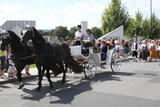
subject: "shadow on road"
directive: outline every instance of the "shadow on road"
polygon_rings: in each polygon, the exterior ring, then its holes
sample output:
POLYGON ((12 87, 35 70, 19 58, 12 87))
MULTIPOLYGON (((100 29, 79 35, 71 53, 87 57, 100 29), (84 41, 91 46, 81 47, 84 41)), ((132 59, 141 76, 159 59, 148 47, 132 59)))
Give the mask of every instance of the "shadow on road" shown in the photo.
POLYGON ((35 101, 39 101, 44 98, 46 97, 50 97, 50 103, 61 103, 66 104, 71 103, 71 102, 74 98, 77 95, 83 92, 85 92, 93 89, 91 87, 91 82, 87 81, 89 82, 81 82, 77 84, 69 84, 61 85, 61 81, 57 81, 54 85, 55 88, 53 89, 49 89, 49 86, 43 86, 40 92, 36 92, 38 91, 35 89, 30 90, 25 88, 23 90, 26 94, 21 95, 22 99, 30 100, 35 101), (55 100, 54 98, 57 97, 58 99, 59 100, 55 100), (52 102, 52 98, 53 100, 52 102))
POLYGON ((112 81, 121 81, 119 77, 115 77, 113 74, 115 73, 109 72, 100 72, 102 73, 97 73, 93 79, 90 81, 98 82, 98 81, 102 82, 107 80, 112 81))
POLYGON ((126 72, 118 72, 113 75, 116 75, 127 76, 131 76, 136 75, 136 73, 126 72))
POLYGON ((22 96, 21 94, 22 99, 35 101, 39 101, 44 98, 49 97, 50 99, 50 103, 53 104, 57 104, 55 103, 62 104, 71 104, 71 103, 77 95, 78 95, 85 92, 92 90, 92 84, 96 83, 97 82, 101 82, 109 80, 110 81, 121 81, 120 78, 112 76, 110 72, 102 72, 104 73, 100 73, 96 74, 95 78, 89 81, 90 80, 80 79, 81 78, 74 80, 70 80, 69 83, 65 84, 66 85, 61 85, 61 81, 60 80, 54 83, 54 89, 49 89, 49 86, 43 86, 40 92, 37 92, 36 89, 28 89, 24 88, 23 91, 25 92, 22 96))
MULTIPOLYGON (((3 88, 7 89, 5 88, 12 88, 7 86, 6 86, 2 84, 0 85, 0 89, 3 88)), ((2 91, 1 89, 0 91, 2 91)))

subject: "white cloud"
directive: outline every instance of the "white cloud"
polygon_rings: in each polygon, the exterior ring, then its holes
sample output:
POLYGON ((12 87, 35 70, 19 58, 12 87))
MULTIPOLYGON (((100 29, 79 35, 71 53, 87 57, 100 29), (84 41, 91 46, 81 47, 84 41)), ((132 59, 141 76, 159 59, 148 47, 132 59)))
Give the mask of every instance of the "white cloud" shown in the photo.
POLYGON ((60 9, 54 9, 49 12, 50 15, 53 15, 58 17, 55 19, 59 20, 59 25, 63 25, 62 24, 70 27, 73 26, 77 26, 75 25, 80 24, 80 22, 84 20, 89 22, 89 27, 94 26, 100 26, 101 16, 102 13, 105 6, 105 5, 100 3, 94 2, 89 2, 85 1, 87 2, 77 2, 71 6, 67 6, 60 9))
POLYGON ((9 13, 7 12, 12 13, 12 12, 15 13, 19 12, 23 10, 24 6, 20 4, 0 4, 0 10, 1 14, 4 13, 9 13))
POLYGON ((24 6, 20 4, 0 4, 0 15, 1 19, 0 22, 1 24, 5 22, 6 20, 10 20, 11 18, 11 20, 15 18, 15 16, 16 18, 18 14, 18 17, 20 13, 23 12, 24 8, 24 6))
MULTIPOLYGON (((7 20, 36 20, 37 28, 53 28, 61 25, 70 27, 75 26, 78 24, 80 24, 81 21, 88 21, 88 23, 89 27, 96 26, 98 26, 98 28, 101 24, 101 16, 103 12, 103 11, 109 4, 111 0, 90 0, 82 1, 80 0, 74 3, 67 4, 64 6, 62 6, 59 4, 58 3, 56 7, 50 7, 49 8, 48 3, 52 3, 48 0, 35 0, 33 5, 39 6, 37 7, 31 6, 30 4, 26 4, 24 5, 16 3, 14 4, 0 4, 0 24, 4 23, 7 20)), ((128 8, 129 12, 133 17, 135 13, 139 9, 145 16, 149 16, 149 1, 151 0, 122 0, 122 1, 127 8, 128 8)), ((153 0, 153 5, 154 11, 158 12, 156 13, 160 12, 159 5, 157 4, 160 4, 160 0, 153 0)), ((67 2, 67 1, 68 0, 64 1, 67 2)), ((159 15, 160 13, 159 14, 156 15, 159 15)))
MULTIPOLYGON (((36 10, 33 10, 32 12, 32 8, 26 6, 26 7, 20 4, 16 4, 8 5, 10 4, 4 5, 0 5, 0 15, 1 19, 0 22, 1 24, 5 22, 7 20, 36 20, 37 27, 40 28, 53 28, 61 25, 70 27, 75 26, 78 24, 80 24, 80 22, 84 20, 89 22, 89 27, 94 26, 100 26, 101 19, 101 15, 105 6, 103 3, 99 3, 95 0, 88 0, 90 1, 81 2, 77 2, 72 5, 64 6, 65 7, 53 8, 55 7, 41 11, 38 11, 38 7, 36 12, 36 10)), ((44 0, 39 0, 38 2, 40 6, 41 5, 43 4, 44 0)))
POLYGON ((38 5, 43 5, 41 6, 45 5, 45 0, 38 0, 37 4, 38 2, 38 5))
MULTIPOLYGON (((128 8, 130 15, 134 17, 135 16, 135 12, 137 12, 139 10, 144 16, 145 17, 149 17, 150 15, 150 0, 124 0, 122 1, 126 1, 126 7, 128 8)), ((152 4, 153 12, 155 12, 157 16, 158 15, 160 17, 159 13, 160 15, 160 7, 159 9, 160 0, 152 0, 152 4)))

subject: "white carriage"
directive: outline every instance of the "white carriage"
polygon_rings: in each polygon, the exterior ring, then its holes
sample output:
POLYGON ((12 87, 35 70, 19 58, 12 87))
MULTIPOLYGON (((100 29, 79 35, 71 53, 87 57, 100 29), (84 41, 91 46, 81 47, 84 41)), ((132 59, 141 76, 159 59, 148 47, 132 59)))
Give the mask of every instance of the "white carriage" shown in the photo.
POLYGON ((105 61, 101 61, 101 53, 99 52, 94 52, 94 51, 93 47, 86 48, 89 49, 89 54, 86 56, 85 57, 82 53, 82 49, 81 46, 72 46, 70 47, 72 56, 76 59, 82 59, 84 63, 83 64, 84 68, 85 67, 84 73, 85 75, 88 79, 92 79, 95 75, 97 71, 98 66, 99 67, 101 67, 102 63, 104 65, 109 65, 111 68, 112 72, 119 72, 120 70, 120 61, 118 61, 118 56, 115 48, 113 48, 107 51, 107 56, 105 61))

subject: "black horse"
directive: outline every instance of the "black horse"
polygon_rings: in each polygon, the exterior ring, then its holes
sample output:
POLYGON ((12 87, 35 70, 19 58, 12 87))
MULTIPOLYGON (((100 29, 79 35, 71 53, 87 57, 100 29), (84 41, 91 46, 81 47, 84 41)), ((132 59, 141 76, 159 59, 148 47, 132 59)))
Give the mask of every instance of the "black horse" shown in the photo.
MULTIPOLYGON (((34 50, 33 46, 28 46, 25 42, 25 44, 20 41, 20 39, 14 32, 10 31, 3 30, 3 33, 1 30, 0 35, 2 39, 2 47, 1 45, 2 50, 6 50, 4 49, 9 45, 10 45, 12 52, 13 56, 14 54, 14 58, 13 60, 15 64, 15 66, 18 72, 17 75, 19 82, 19 89, 21 89, 24 85, 22 81, 21 72, 24 69, 25 65, 32 64, 36 63, 35 62, 35 58, 36 59, 34 54, 34 50)), ((46 70, 44 66, 36 65, 38 70, 39 82, 42 75, 44 75, 44 71, 46 70), (43 72, 40 71, 42 70, 43 72)), ((50 76, 48 76, 49 71, 46 75, 49 82, 51 82, 50 80, 50 76)), ((42 58, 43 56, 43 60, 47 60, 47 57, 42 55, 40 55, 42 58)), ((55 58, 52 56, 51 56, 51 57, 55 58)), ((39 85, 38 88, 40 87, 39 85)), ((38 56, 39 56, 39 55, 36 55, 38 56)))
POLYGON ((12 52, 12 53, 14 56, 13 60, 15 64, 15 66, 18 72, 17 71, 17 75, 19 83, 19 89, 23 87, 24 85, 22 81, 21 72, 24 69, 25 65, 34 64, 35 60, 34 62, 33 49, 33 47, 29 46, 26 44, 27 45, 22 45, 20 39, 14 32, 10 31, 3 30, 3 33, 2 31, 1 29, 0 36, 2 39, 2 43, 1 47, 2 45, 1 49, 4 50, 5 50, 8 45, 10 45, 12 52))
MULTIPOLYGON (((72 69, 73 71, 78 73, 83 72, 83 67, 78 64, 72 57, 70 51, 70 49, 66 43, 55 43, 51 44, 45 41, 45 40, 35 28, 31 27, 26 27, 22 32, 23 38, 23 42, 26 42, 31 39, 32 40, 35 51, 34 50, 35 56, 36 65, 42 66, 43 65, 46 69, 48 73, 50 69, 51 69, 55 75, 55 76, 61 73, 63 73, 62 83, 65 83, 65 78, 67 70, 67 68, 66 69, 64 68, 64 64, 68 67, 72 69)), ((39 90, 41 87, 41 81, 44 73, 44 71, 42 71, 43 73, 41 76, 39 83, 39 90)), ((50 81, 50 86, 52 86, 51 82, 50 81)), ((49 72, 48 75, 50 78, 49 72)))

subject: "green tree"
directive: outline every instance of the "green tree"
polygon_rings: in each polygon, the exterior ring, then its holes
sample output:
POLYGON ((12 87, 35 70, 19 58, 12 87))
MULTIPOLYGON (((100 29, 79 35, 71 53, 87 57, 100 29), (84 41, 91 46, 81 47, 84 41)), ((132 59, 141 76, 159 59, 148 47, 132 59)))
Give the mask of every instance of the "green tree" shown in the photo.
POLYGON ((55 28, 53 32, 53 35, 60 37, 64 37, 68 36, 69 32, 67 29, 67 27, 59 26, 55 28))
POLYGON ((136 14, 135 19, 135 20, 134 24, 135 22, 134 27, 134 33, 139 36, 143 35, 142 34, 142 29, 143 19, 143 15, 138 11, 136 14))
MULTIPOLYGON (((152 18, 151 17, 150 22, 152 20, 152 26, 149 28, 151 28, 149 38, 153 38, 152 39, 156 38, 160 38, 160 21, 156 15, 154 14, 152 14, 152 18)), ((151 24, 150 23, 150 25, 151 25, 151 24)))
POLYGON ((142 24, 142 36, 146 38, 150 38, 154 39, 155 38, 160 38, 160 21, 156 15, 154 14, 152 14, 152 29, 151 26, 151 18, 145 18, 145 19, 142 24))
POLYGON ((74 37, 75 35, 75 31, 76 33, 77 29, 74 25, 74 27, 71 27, 69 31, 69 36, 74 37))
POLYGON ((102 36, 102 32, 100 28, 96 27, 92 27, 91 30, 92 33, 95 38, 98 38, 102 36))
POLYGON ((142 24, 142 37, 147 38, 149 38, 150 32, 150 23, 149 19, 145 18, 142 24))
POLYGON ((111 3, 108 8, 105 9, 104 12, 102 16, 102 28, 103 34, 105 34, 113 30, 122 25, 124 26, 124 30, 126 30, 127 29, 129 24, 128 21, 129 16, 128 11, 127 11, 125 6, 123 4, 122 6, 121 0, 112 0, 111 3))
POLYGON ((53 31, 55 30, 51 29, 53 30, 46 30, 48 31, 43 30, 39 29, 41 30, 38 30, 41 35, 45 36, 49 36, 53 35, 53 31))
POLYGON ((129 25, 126 31, 126 32, 129 37, 133 37, 134 35, 141 36, 142 36, 142 29, 143 19, 143 15, 138 11, 135 16, 135 18, 129 18, 128 22, 129 20, 129 25))
POLYGON ((130 17, 128 20, 129 25, 126 31, 126 36, 131 37, 133 37, 135 33, 135 28, 134 30, 135 24, 135 19, 130 17))

